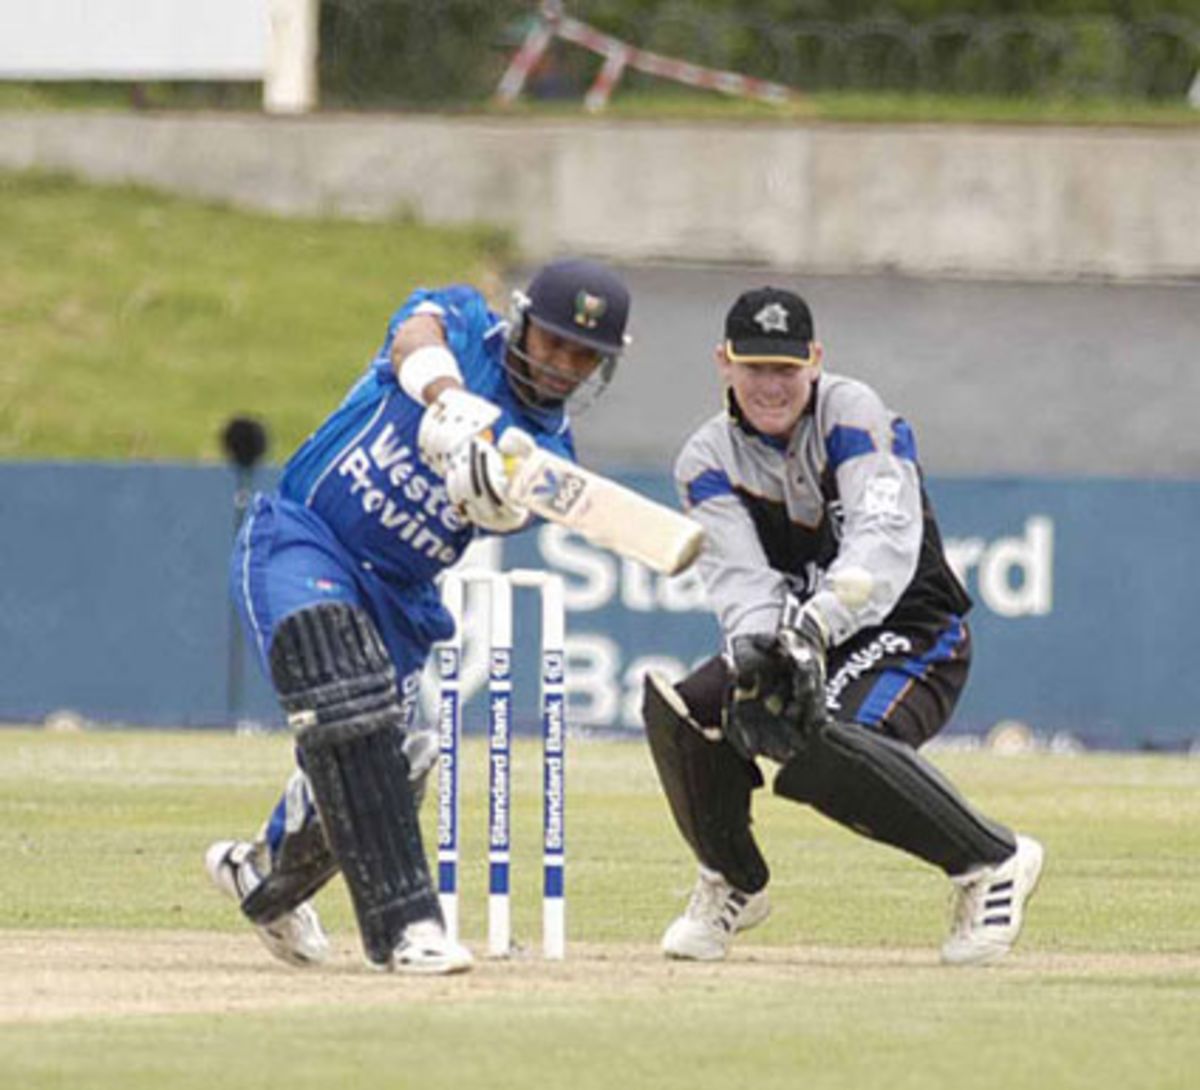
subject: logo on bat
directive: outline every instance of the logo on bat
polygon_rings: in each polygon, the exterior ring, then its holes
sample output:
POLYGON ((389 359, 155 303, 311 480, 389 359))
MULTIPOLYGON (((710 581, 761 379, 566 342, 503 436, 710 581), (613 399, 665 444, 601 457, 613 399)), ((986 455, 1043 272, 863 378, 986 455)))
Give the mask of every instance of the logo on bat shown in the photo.
POLYGON ((559 472, 547 466, 531 491, 533 496, 559 515, 565 516, 571 511, 586 490, 586 481, 582 476, 568 471, 559 472))

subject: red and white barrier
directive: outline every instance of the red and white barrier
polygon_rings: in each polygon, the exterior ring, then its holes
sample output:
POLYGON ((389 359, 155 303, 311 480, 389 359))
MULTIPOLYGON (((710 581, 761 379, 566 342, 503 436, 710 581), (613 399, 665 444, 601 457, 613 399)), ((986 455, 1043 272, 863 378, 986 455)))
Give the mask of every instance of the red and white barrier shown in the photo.
POLYGON ((555 37, 580 46, 606 59, 584 100, 585 107, 592 113, 603 109, 627 67, 679 83, 726 94, 780 104, 794 98, 796 93, 788 87, 727 71, 711 69, 637 48, 575 19, 562 14, 561 3, 548 0, 542 6, 538 17, 502 78, 495 96, 499 104, 511 104, 521 93, 528 77, 555 37))

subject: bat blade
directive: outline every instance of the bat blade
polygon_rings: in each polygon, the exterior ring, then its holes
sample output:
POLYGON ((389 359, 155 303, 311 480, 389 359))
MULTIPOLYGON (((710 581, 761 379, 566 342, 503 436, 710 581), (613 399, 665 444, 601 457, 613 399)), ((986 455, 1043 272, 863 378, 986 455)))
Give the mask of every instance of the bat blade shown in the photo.
POLYGON ((539 448, 510 464, 509 497, 541 517, 571 529, 595 545, 640 562, 658 572, 674 576, 691 565, 702 550, 704 535, 702 527, 694 520, 627 487, 539 448))

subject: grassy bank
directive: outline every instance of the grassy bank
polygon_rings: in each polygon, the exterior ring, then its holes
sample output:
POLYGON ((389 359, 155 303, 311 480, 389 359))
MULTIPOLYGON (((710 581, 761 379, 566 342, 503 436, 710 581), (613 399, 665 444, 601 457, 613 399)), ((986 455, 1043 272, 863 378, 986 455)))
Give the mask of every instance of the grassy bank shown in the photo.
POLYGON ((162 195, 136 188, 83 185, 54 176, 0 173, 0 321, 6 334, 0 372, 0 457, 211 459, 220 457, 217 436, 222 423, 234 412, 251 412, 267 421, 279 451, 293 448, 332 407, 378 347, 391 312, 415 286, 462 280, 488 285, 509 251, 504 237, 491 229, 453 230, 427 228, 401 218, 383 223, 277 218, 162 195))

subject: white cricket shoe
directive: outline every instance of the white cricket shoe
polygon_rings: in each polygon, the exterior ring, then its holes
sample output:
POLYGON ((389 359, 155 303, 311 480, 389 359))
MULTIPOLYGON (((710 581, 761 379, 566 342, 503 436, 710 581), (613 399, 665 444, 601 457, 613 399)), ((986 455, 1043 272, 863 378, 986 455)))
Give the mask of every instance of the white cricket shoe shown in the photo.
POLYGON ((760 924, 769 916, 770 906, 765 889, 753 894, 745 893, 732 886, 717 872, 701 867, 698 879, 684 914, 673 921, 664 934, 661 945, 664 954, 670 958, 707 961, 723 959, 735 934, 760 924))
MULTIPOLYGON (((270 953, 287 964, 302 967, 320 963, 329 958, 330 946, 315 909, 307 901, 267 924, 254 924, 256 932, 270 953)), ((255 849, 252 843, 228 840, 215 842, 206 852, 205 867, 215 887, 239 904, 262 882, 263 878, 254 861, 255 849)))
POLYGON ((419 975, 442 975, 463 972, 471 968, 473 961, 471 953, 463 946, 451 939, 440 922, 434 919, 418 920, 407 926, 389 961, 385 963, 366 962, 372 969, 419 975))
POLYGON ((1043 866, 1044 852, 1042 845, 1030 837, 1018 836, 1016 852, 1001 864, 977 869, 952 879, 957 887, 951 932, 941 951, 942 962, 955 965, 979 965, 996 961, 1008 953, 1019 935, 1023 921, 1025 903, 1035 890, 1043 866))

